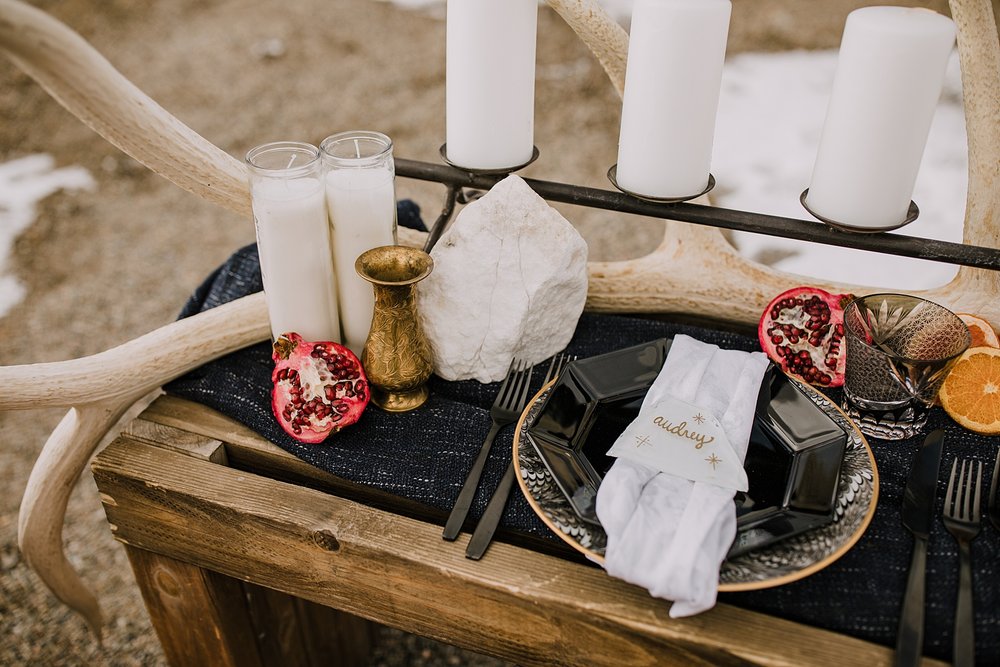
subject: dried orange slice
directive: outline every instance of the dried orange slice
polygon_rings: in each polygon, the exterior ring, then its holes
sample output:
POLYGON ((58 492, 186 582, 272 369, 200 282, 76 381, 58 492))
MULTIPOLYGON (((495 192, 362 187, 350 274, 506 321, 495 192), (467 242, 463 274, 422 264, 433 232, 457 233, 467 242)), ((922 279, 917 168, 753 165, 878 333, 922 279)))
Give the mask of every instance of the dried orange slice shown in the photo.
POLYGON ((987 321, 977 316, 965 313, 957 313, 958 317, 964 322, 969 329, 972 337, 970 347, 988 346, 989 347, 1000 348, 1000 339, 995 331, 987 321))
POLYGON ((981 346, 968 349, 956 363, 942 385, 939 395, 940 403, 949 416, 962 426, 974 432, 989 435, 1000 434, 1000 348, 981 346))

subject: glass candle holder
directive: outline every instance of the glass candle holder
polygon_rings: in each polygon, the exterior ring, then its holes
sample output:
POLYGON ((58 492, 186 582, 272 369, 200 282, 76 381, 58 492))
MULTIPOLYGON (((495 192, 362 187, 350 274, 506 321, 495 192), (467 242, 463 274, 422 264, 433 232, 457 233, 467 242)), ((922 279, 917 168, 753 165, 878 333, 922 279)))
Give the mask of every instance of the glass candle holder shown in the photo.
POLYGON ((847 352, 843 408, 865 434, 884 439, 904 439, 917 435, 926 423, 927 413, 952 365, 967 348, 971 340, 969 330, 959 317, 944 307, 926 300, 902 294, 876 294, 853 300, 845 310, 844 321, 847 352))
POLYGON ((325 188, 340 306, 340 314, 346 345, 359 354, 368 336, 374 309, 374 296, 371 288, 354 270, 356 260, 364 252, 372 248, 396 244, 396 203, 394 189, 394 165, 391 139, 384 134, 370 131, 348 131, 329 136, 321 143, 320 150, 325 173, 325 188))
POLYGON ((274 142, 255 147, 247 153, 246 158, 263 283, 273 340, 283 333, 296 332, 307 340, 341 342, 336 284, 324 196, 319 149, 310 144, 297 142, 274 142))

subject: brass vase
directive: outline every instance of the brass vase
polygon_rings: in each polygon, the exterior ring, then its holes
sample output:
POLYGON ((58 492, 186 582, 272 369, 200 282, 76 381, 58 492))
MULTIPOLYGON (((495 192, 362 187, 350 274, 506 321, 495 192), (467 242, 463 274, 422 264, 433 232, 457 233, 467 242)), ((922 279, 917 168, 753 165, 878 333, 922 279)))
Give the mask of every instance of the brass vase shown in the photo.
POLYGON ((375 299, 373 319, 362 354, 362 362, 372 388, 372 400, 378 407, 391 412, 404 412, 417 408, 427 400, 429 393, 427 382, 433 370, 431 350, 417 316, 416 283, 428 276, 433 268, 433 259, 425 252, 415 248, 400 246, 382 246, 366 251, 356 259, 355 268, 358 274, 373 286, 375 299))

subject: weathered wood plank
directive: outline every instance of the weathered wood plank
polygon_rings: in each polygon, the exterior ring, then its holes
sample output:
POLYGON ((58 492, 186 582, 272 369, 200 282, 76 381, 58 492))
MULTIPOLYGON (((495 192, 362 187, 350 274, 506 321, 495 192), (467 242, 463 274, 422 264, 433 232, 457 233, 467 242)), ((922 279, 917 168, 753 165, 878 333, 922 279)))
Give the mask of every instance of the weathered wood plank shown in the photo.
POLYGON ((282 665, 286 667, 320 667, 334 663, 346 667, 366 665, 377 634, 377 625, 359 617, 205 569, 179 560, 126 545, 127 553, 155 629, 170 665, 220 665, 225 666, 282 665))
POLYGON ((264 447, 273 449, 276 455, 283 455, 293 459, 295 458, 269 442, 251 429, 204 405, 169 395, 160 395, 142 412, 141 419, 211 438, 217 439, 229 444, 252 447, 264 447))
MULTIPOLYGON (((140 415, 140 419, 165 428, 227 443, 228 447, 226 465, 251 471, 263 476, 345 496, 376 506, 392 508, 407 515, 444 523, 444 513, 431 507, 404 499, 380 490, 354 483, 315 467, 296 457, 270 442, 251 429, 203 405, 179 398, 165 395, 158 398, 140 415)), ((170 439, 159 442, 141 436, 140 441, 158 445, 171 446, 170 439)))
POLYGON ((309 664, 315 667, 327 667, 332 664, 342 665, 346 667, 368 665, 370 654, 377 641, 379 625, 363 618, 300 598, 290 596, 297 608, 297 615, 303 640, 308 648, 309 664))
POLYGON ((370 621, 248 582, 241 582, 262 663, 268 665, 319 667, 335 664, 345 667, 360 667, 367 664, 377 631, 377 626, 370 621))
POLYGON ((526 664, 607 665, 721 664, 802 665, 836 664, 846 655, 865 664, 889 664, 892 651, 869 643, 723 605, 691 619, 669 619, 667 603, 651 598, 645 591, 606 576, 602 571, 499 543, 479 563, 464 558, 464 545, 442 542, 438 527, 307 489, 219 466, 121 437, 99 455, 92 466, 117 538, 129 544, 180 558, 223 573, 410 631, 526 664))
POLYGON ((140 417, 128 423, 122 433, 137 441, 170 448, 186 454, 222 465, 228 464, 224 445, 220 440, 186 430, 146 420, 140 417))
POLYGON ((217 665, 221 667, 253 667, 262 665, 241 584, 236 580, 169 557, 126 545, 127 553, 148 611, 168 662, 174 666, 217 665))
MULTIPOLYGON (((264 438, 254 431, 206 406, 173 396, 165 395, 158 398, 140 415, 140 419, 227 443, 225 449, 228 465, 273 479, 310 487, 409 517, 443 526, 447 516, 446 512, 378 489, 354 483, 319 469, 297 458, 264 438)), ((583 556, 559 540, 549 540, 529 533, 500 528, 494 539, 578 562, 584 562, 583 556)), ((471 532, 475 523, 470 519, 466 531, 471 532)), ((160 444, 144 438, 139 438, 151 444, 160 444)))
POLYGON ((297 617, 297 610, 292 596, 246 582, 240 582, 244 593, 250 619, 254 630, 254 634, 261 656, 261 660, 264 665, 309 665, 307 648, 301 633, 297 617))

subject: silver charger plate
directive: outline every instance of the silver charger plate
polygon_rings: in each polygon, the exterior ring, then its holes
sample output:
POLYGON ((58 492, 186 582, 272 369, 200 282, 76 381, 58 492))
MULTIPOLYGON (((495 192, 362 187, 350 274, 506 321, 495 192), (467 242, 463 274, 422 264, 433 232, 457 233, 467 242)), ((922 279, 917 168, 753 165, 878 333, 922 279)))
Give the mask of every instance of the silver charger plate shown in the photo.
MULTIPOLYGON (((839 407, 822 394, 807 385, 797 382, 811 400, 834 420, 848 435, 838 486, 834 520, 828 524, 724 562, 721 568, 719 591, 726 592, 755 590, 786 584, 806 577, 826 567, 844 555, 861 537, 874 515, 878 494, 878 473, 872 452, 865 438, 839 407)), ((602 563, 608 537, 601 528, 580 519, 562 492, 533 445, 527 432, 541 408, 553 382, 542 389, 530 402, 520 418, 514 438, 513 457, 519 486, 534 511, 554 533, 594 562, 602 563)))

